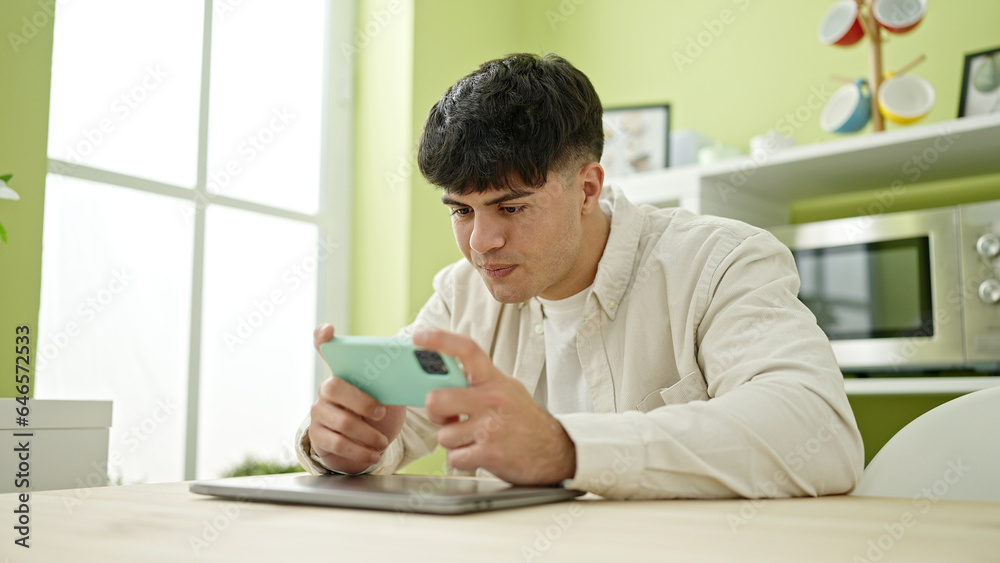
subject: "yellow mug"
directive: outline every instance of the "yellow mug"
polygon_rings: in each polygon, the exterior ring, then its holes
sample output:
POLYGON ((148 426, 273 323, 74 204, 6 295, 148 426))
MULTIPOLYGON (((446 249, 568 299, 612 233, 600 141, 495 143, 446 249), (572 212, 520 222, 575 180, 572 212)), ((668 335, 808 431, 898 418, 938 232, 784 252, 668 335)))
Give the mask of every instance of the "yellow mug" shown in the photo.
POLYGON ((927 80, 910 74, 898 75, 889 74, 880 86, 877 97, 878 106, 882 115, 891 122, 901 125, 911 124, 925 117, 930 111, 935 101, 935 91, 927 80))

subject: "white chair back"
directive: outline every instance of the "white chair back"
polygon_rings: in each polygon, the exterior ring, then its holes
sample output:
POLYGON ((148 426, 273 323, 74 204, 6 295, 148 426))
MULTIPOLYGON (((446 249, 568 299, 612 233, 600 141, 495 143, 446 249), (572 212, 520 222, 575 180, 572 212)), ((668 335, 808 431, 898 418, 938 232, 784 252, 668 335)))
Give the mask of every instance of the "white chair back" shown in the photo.
POLYGON ((1000 502, 1000 386, 973 392, 949 401, 925 413, 901 429, 872 459, 853 494, 864 496, 882 496, 934 500, 940 499, 989 501, 1000 502))

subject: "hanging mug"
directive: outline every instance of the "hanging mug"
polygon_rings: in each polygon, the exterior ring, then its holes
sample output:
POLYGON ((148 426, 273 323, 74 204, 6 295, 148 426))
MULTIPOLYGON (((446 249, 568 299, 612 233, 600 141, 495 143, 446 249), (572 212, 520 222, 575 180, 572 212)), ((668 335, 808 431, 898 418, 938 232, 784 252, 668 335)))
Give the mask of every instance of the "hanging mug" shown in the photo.
POLYGON ((867 80, 857 79, 854 83, 845 85, 837 89, 827 102, 820 116, 820 125, 825 131, 833 133, 852 133, 860 130, 867 125, 871 115, 871 94, 867 80))
POLYGON ((821 22, 818 31, 818 36, 821 42, 828 44, 846 46, 854 44, 861 40, 864 34, 859 18, 858 7, 854 0, 839 0, 828 10, 821 22))
POLYGON ((905 33, 913 29, 923 19, 927 7, 926 0, 874 0, 872 7, 872 13, 879 25, 889 31, 895 33, 905 33))
POLYGON ((878 106, 883 116, 891 122, 902 125, 908 125, 921 119, 929 113, 935 101, 935 91, 928 81, 920 77, 908 74, 895 76, 890 74, 881 85, 877 96, 878 106))

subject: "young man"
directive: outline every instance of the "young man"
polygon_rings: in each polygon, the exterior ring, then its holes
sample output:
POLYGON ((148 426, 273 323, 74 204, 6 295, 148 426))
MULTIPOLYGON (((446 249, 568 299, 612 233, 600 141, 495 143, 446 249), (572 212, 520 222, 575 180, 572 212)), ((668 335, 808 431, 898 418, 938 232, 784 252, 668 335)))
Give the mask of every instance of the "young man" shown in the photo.
MULTIPOLYGON (((514 484, 560 484, 614 498, 777 497, 844 493, 852 490, 863 468, 862 444, 829 342, 797 297, 798 277, 790 252, 766 232, 734 220, 696 216, 684 210, 634 206, 615 190, 604 194, 602 107, 589 79, 561 57, 518 54, 488 62, 450 88, 431 110, 420 141, 418 160, 423 176, 443 190, 442 202, 449 208, 456 240, 466 259, 444 268, 434 279, 434 294, 404 333, 418 345, 459 358, 470 387, 429 392, 425 409, 382 405, 347 382, 333 377, 325 381, 296 439, 302 465, 312 472, 389 473, 441 445, 448 450, 449 471, 464 474, 481 470, 514 484)), ((326 324, 316 330, 316 345, 333 337, 333 328, 326 324)))

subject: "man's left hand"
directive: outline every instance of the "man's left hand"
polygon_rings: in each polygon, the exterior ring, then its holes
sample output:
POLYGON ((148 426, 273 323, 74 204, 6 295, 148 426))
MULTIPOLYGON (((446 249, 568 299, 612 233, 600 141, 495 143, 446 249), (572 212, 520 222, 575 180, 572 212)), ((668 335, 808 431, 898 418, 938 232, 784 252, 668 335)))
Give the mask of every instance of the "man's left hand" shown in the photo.
POLYGON ((465 388, 448 388, 431 391, 426 398, 426 408, 430 421, 443 426, 438 433, 438 442, 448 450, 447 462, 457 469, 472 470, 480 467, 509 483, 523 485, 551 485, 573 477, 576 469, 575 446, 558 420, 539 406, 521 383, 499 371, 485 352, 470 338, 439 330, 428 330, 413 335, 414 344, 457 358, 461 363, 469 385, 465 388))

